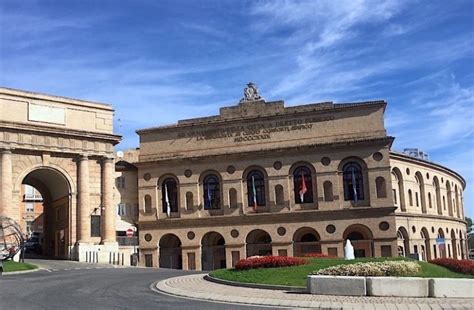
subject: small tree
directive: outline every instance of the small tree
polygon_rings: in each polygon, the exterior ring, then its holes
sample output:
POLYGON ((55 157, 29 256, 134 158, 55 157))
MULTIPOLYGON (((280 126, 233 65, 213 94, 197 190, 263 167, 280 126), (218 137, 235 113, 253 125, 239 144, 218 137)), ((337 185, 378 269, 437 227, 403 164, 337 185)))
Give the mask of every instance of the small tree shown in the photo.
POLYGON ((473 223, 471 218, 467 217, 465 217, 465 221, 468 223, 466 223, 467 229, 467 233, 471 232, 472 231, 472 227, 473 223))

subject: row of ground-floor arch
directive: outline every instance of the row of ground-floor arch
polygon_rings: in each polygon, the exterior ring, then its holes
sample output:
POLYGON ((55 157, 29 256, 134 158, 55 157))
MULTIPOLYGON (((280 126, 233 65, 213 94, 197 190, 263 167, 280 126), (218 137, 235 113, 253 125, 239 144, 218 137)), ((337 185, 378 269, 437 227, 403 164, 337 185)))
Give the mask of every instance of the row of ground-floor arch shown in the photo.
MULTIPOLYGON (((338 239, 328 240, 323 239, 321 233, 313 227, 303 226, 293 229, 287 234, 285 226, 276 224, 271 232, 264 227, 254 228, 242 236, 235 236, 240 233, 235 229, 225 232, 215 228, 202 233, 199 238, 191 229, 185 235, 181 232, 165 232, 159 234, 158 245, 155 249, 141 247, 142 260, 145 266, 167 268, 193 270, 209 270, 234 267, 239 260, 246 257, 272 255, 301 257, 313 253, 321 253, 329 255, 342 257, 344 255, 343 248, 345 240, 351 240, 357 257, 390 256, 396 255, 396 238, 382 237, 367 226, 362 224, 352 224, 341 230, 342 234, 338 239), (282 235, 287 237, 282 239, 282 235)), ((329 224, 327 229, 331 232, 336 227, 329 224)), ((151 234, 147 234, 149 240, 151 234)))
POLYGON ((407 227, 402 225, 397 228, 397 250, 399 256, 410 256, 415 259, 418 258, 426 261, 439 258, 467 259, 467 248, 465 232, 462 228, 445 227, 447 226, 440 227, 436 225, 414 225, 407 227))

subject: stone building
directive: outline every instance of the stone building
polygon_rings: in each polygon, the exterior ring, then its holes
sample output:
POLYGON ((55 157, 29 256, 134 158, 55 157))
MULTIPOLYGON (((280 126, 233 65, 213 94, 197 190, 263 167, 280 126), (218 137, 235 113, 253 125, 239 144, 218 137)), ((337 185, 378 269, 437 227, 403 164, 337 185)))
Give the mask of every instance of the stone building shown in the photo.
POLYGON ((128 263, 133 248, 116 240, 131 241, 123 238, 125 229, 138 225, 141 264, 146 266, 203 270, 234 266, 239 259, 256 255, 277 255, 300 256, 313 252, 343 257, 344 240, 350 239, 358 256, 414 256, 426 260, 437 257, 467 258, 463 201, 464 179, 454 171, 419 157, 391 151, 393 137, 387 135, 384 124, 385 101, 334 104, 330 102, 286 107, 283 101, 264 101, 254 84, 249 83, 238 105, 221 108, 219 115, 179 121, 173 125, 138 130, 141 148, 115 156, 113 147, 121 140, 113 131, 113 110, 110 105, 15 90, 0 87, 0 213, 21 222, 24 216, 24 185, 37 188, 43 199, 43 253, 51 256, 93 262, 128 263))
POLYGON ((286 107, 282 101, 267 102, 259 96, 257 88, 250 82, 239 105, 220 108, 220 115, 179 121, 174 125, 137 130, 140 137, 140 154, 138 163, 140 247, 143 265, 151 266, 203 270, 234 266, 239 259, 255 255, 277 255, 300 256, 314 252, 343 257, 344 240, 351 239, 357 256, 393 256, 417 253, 425 259, 441 255, 464 257, 465 225, 463 221, 462 194, 465 183, 460 175, 444 167, 390 151, 394 137, 387 136, 384 124, 385 101, 334 104, 330 102, 286 107), (440 254, 434 231, 443 230, 448 252, 440 254), (418 202, 408 202, 410 196, 418 202))
POLYGON ((115 208, 113 200, 114 147, 121 139, 113 133, 113 108, 109 105, 4 88, 0 88, 0 214, 11 218, 21 223, 22 189, 25 183, 35 188, 42 194, 44 208, 43 223, 44 238, 43 253, 49 256, 87 261, 96 261, 109 262, 111 256, 118 256, 115 226, 115 208))

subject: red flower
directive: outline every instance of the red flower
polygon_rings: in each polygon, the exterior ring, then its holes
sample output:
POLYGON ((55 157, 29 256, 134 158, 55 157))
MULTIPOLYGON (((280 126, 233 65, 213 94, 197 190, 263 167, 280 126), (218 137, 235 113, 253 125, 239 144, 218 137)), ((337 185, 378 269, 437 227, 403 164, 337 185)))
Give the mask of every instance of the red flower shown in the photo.
POLYGON ((460 260, 448 258, 439 258, 429 261, 429 262, 437 265, 445 267, 450 270, 456 272, 464 274, 473 275, 474 275, 474 262, 469 260, 460 260))
POLYGON ((262 268, 287 267, 307 264, 306 260, 300 258, 281 256, 264 256, 262 257, 254 257, 241 260, 236 264, 235 269, 240 270, 244 270, 262 268))

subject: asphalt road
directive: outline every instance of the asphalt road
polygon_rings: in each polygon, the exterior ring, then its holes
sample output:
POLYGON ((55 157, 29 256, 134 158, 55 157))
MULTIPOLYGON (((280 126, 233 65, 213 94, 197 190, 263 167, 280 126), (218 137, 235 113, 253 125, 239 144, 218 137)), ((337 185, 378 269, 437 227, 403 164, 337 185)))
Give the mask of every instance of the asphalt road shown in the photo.
POLYGON ((60 261, 30 260, 30 262, 48 269, 26 274, 4 276, 0 277, 0 310, 24 309, 243 309, 247 310, 252 307, 198 301, 173 297, 152 291, 151 287, 154 282, 171 277, 188 274, 189 272, 175 270, 140 268, 111 268, 107 265, 99 265, 81 264, 76 262, 60 261))

